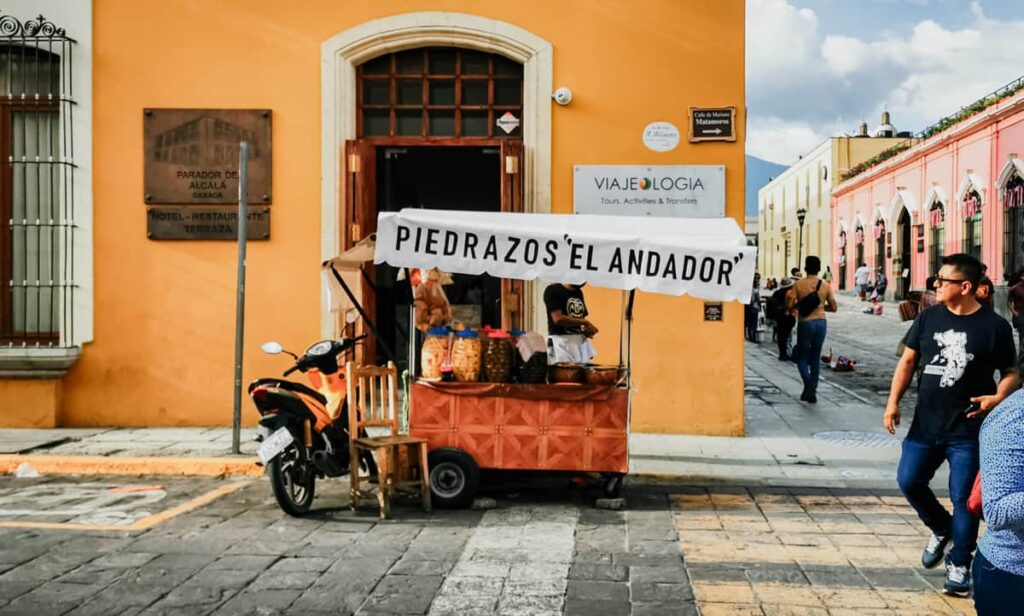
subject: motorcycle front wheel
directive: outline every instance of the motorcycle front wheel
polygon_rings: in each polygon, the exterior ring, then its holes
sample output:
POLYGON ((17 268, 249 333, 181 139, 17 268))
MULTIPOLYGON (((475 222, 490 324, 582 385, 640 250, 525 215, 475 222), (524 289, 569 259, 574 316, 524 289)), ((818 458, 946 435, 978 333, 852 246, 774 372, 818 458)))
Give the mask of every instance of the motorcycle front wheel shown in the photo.
POLYGON ((310 510, 314 497, 316 477, 305 447, 293 442, 289 447, 269 463, 268 472, 273 493, 282 510, 291 516, 302 516, 310 510))

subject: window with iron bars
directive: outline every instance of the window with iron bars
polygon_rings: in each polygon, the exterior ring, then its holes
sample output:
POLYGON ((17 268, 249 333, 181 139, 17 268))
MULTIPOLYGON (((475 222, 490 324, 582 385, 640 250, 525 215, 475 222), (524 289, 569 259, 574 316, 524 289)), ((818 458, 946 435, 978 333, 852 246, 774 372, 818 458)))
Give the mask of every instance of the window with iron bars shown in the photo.
POLYGON ((1024 266, 1024 180, 1015 174, 1007 183, 1003 190, 1004 220, 1004 242, 1003 267, 1004 277, 1008 284, 1013 285, 1020 281, 1018 275, 1024 266))
POLYGON ((8 14, 0 17, 0 201, 0 347, 50 347, 71 346, 75 283, 73 257, 75 226, 73 141, 71 116, 74 105, 71 76, 73 40, 64 31, 42 17, 24 23, 8 14))

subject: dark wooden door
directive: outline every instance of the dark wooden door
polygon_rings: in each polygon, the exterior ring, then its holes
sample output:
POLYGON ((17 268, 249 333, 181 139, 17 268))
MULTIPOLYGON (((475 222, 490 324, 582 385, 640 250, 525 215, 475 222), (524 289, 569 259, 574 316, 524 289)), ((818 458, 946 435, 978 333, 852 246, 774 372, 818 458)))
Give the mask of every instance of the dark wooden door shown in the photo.
MULTIPOLYGON (((341 242, 342 250, 346 250, 376 231, 377 212, 376 203, 376 146, 365 140, 358 139, 345 141, 345 154, 343 162, 343 174, 345 190, 345 217, 341 231, 342 235, 341 242)), ((361 293, 363 307, 367 315, 376 315, 376 300, 374 288, 367 282, 374 279, 373 263, 368 263, 363 266, 369 276, 363 277, 361 293)), ((357 361, 364 363, 373 362, 376 355, 376 340, 370 335, 362 348, 362 352, 357 351, 357 361)), ((369 332, 368 328, 363 327, 362 332, 369 332)), ((350 331, 350 335, 358 332, 350 331)))
MULTIPOLYGON (((523 198, 524 184, 523 179, 524 159, 524 150, 522 141, 506 140, 501 143, 500 161, 501 169, 501 211, 520 213, 524 211, 523 198)), ((524 325, 523 312, 523 302, 524 280, 502 279, 502 329, 522 329, 524 325)))

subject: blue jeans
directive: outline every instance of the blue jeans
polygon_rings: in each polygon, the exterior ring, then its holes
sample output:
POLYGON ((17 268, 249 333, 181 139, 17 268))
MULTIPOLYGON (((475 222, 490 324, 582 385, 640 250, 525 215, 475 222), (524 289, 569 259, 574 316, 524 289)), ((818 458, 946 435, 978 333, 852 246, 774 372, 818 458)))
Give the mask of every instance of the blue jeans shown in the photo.
POLYGON ((827 331, 827 324, 825 318, 798 322, 797 330, 797 343, 794 352, 798 369, 806 392, 815 394, 818 385, 821 360, 821 352, 827 331))
POLYGON ((912 440, 909 436, 903 442, 897 473, 899 488, 924 524, 936 535, 952 537, 952 547, 947 557, 948 561, 956 565, 970 567, 973 552, 976 548, 980 521, 968 512, 967 501, 979 468, 979 446, 977 440, 951 440, 943 442, 931 442, 912 440), (944 460, 949 462, 949 492, 953 507, 952 516, 939 502, 928 484, 944 460))
POLYGON ((976 556, 972 572, 973 580, 973 596, 978 616, 1014 616, 1021 613, 1021 606, 1024 601, 1024 576, 1020 576, 998 569, 987 560, 980 550, 976 556))

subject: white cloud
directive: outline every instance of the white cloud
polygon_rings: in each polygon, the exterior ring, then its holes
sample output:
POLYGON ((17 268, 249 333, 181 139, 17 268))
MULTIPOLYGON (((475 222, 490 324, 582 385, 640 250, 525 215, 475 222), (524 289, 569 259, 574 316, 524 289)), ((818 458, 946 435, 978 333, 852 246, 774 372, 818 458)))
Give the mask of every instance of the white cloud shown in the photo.
POLYGON ((748 0, 748 152, 772 161, 789 162, 825 137, 835 134, 839 117, 849 132, 863 119, 873 128, 882 110, 888 109, 898 129, 917 131, 1023 74, 1024 66, 1015 60, 1015 52, 1024 38, 1024 20, 988 20, 979 2, 972 3, 970 22, 950 28, 928 19, 900 29, 889 29, 878 38, 869 39, 856 33, 818 33, 818 19, 812 10, 795 8, 788 0, 748 0))
POLYGON ((817 53, 818 38, 817 34, 818 18, 811 9, 799 9, 789 4, 788 0, 748 0, 748 13, 746 30, 747 42, 747 68, 748 82, 768 82, 781 78, 813 61, 817 53))
POLYGON ((780 164, 790 164, 796 161, 799 156, 809 151, 824 139, 815 129, 808 125, 797 122, 786 121, 778 118, 769 118, 762 122, 758 129, 749 131, 746 143, 746 152, 751 155, 780 164))

